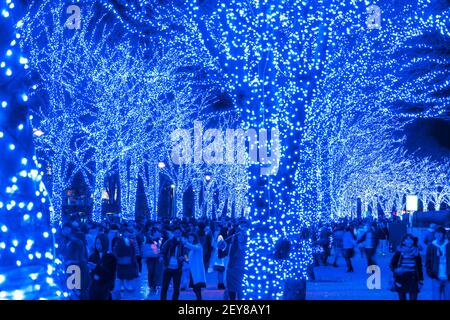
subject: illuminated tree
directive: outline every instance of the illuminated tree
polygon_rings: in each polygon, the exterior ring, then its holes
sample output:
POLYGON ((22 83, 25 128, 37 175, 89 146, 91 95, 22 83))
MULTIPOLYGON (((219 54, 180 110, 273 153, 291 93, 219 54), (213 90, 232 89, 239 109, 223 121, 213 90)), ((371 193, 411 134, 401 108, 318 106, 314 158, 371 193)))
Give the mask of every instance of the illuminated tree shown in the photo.
MULTIPOLYGON (((264 176, 259 173, 267 164, 250 168, 250 199, 252 227, 248 247, 245 284, 245 297, 251 299, 280 299, 283 295, 285 281, 291 279, 306 279, 306 270, 309 260, 306 242, 299 246, 294 245, 288 260, 273 258, 276 241, 286 238, 297 244, 302 229, 314 214, 312 205, 315 201, 309 192, 301 192, 303 199, 297 203, 301 206, 289 210, 291 194, 301 181, 308 180, 308 176, 297 179, 298 183, 293 182, 300 155, 299 149, 301 130, 305 123, 305 116, 312 91, 321 73, 324 59, 333 52, 333 46, 337 45, 342 31, 341 25, 355 24, 354 18, 357 6, 351 3, 338 3, 334 1, 322 1, 312 4, 302 1, 254 1, 250 2, 228 1, 190 1, 193 18, 211 55, 218 58, 228 91, 232 96, 242 119, 244 128, 277 128, 282 142, 280 166, 275 176, 264 176), (306 248, 302 252, 299 247, 306 248), (285 215, 290 211, 289 218, 285 215)), ((310 167, 305 161, 305 171, 310 167)), ((258 147, 263 150, 265 144, 258 147)))
POLYGON ((12 1, 1 1, 0 8, 2 14, 0 26, 4 35, 0 41, 0 48, 2 59, 0 63, 0 151, 1 155, 0 160, 0 298, 10 300, 58 298, 63 293, 57 286, 54 256, 54 229, 50 226, 48 195, 42 180, 43 173, 34 153, 32 141, 32 128, 30 124, 28 108, 30 103, 25 71, 29 68, 29 61, 22 53, 16 41, 24 35, 20 32, 13 32, 20 10, 12 1))
MULTIPOLYGON (((52 172, 50 189, 54 213, 51 220, 57 222, 61 221, 63 193, 70 185, 73 178, 77 172, 81 172, 88 184, 93 168, 88 166, 91 160, 88 155, 89 147, 86 143, 86 135, 82 128, 90 118, 89 110, 81 89, 90 73, 86 73, 86 65, 95 59, 100 57, 100 52, 94 50, 91 36, 86 27, 80 31, 68 30, 65 25, 66 7, 64 3, 38 3, 31 7, 28 14, 21 23, 25 36, 21 43, 25 51, 29 52, 31 63, 31 69, 37 78, 36 90, 33 94, 41 104, 32 109, 33 115, 33 126, 43 134, 35 138, 39 157, 44 159, 51 167, 52 172)), ((100 49, 105 47, 108 38, 106 34, 96 48, 100 49)), ((85 22, 94 19, 92 10, 85 18, 85 22)))
POLYGON ((50 97, 35 116, 44 135, 36 140, 46 158, 51 159, 53 167, 53 194, 56 212, 54 220, 60 221, 62 192, 71 182, 74 175, 81 171, 93 195, 93 220, 101 221, 101 199, 105 178, 111 174, 119 174, 121 198, 121 215, 124 220, 134 220, 138 178, 143 179, 149 206, 153 212, 154 195, 153 178, 157 176, 149 172, 149 168, 153 169, 170 143, 170 132, 190 124, 202 114, 205 119, 209 116, 204 111, 210 102, 209 88, 204 89, 207 84, 201 75, 201 67, 192 65, 195 52, 176 50, 169 44, 154 51, 150 44, 143 44, 142 48, 132 47, 130 38, 118 39, 122 31, 95 3, 83 6, 83 21, 80 30, 68 30, 60 22, 65 13, 66 5, 64 1, 53 7, 53 2, 48 1, 43 4, 37 4, 24 23, 28 36, 24 42, 35 62, 32 67, 39 77, 41 93, 50 97))
POLYGON ((121 181, 122 219, 133 220, 138 178, 142 178, 149 207, 155 208, 159 173, 166 174, 174 184, 176 215, 181 216, 183 196, 188 188, 194 187, 195 216, 229 213, 232 199, 239 199, 239 207, 249 205, 252 225, 249 234, 244 292, 245 299, 271 299, 290 298, 290 282, 298 285, 307 278, 307 269, 311 262, 311 242, 305 229, 319 221, 354 214, 356 199, 362 199, 364 209, 371 207, 375 216, 379 205, 386 212, 392 209, 403 210, 405 194, 414 192, 435 203, 436 208, 446 199, 445 169, 431 170, 425 162, 421 164, 429 175, 422 176, 417 186, 401 178, 414 176, 421 167, 417 158, 405 155, 401 130, 405 124, 418 118, 446 118, 448 114, 448 6, 420 0, 408 0, 403 2, 381 1, 382 17, 381 30, 367 25, 367 2, 352 0, 321 0, 313 2, 302 0, 181 0, 145 1, 101 0, 87 12, 104 12, 105 22, 90 22, 89 15, 83 28, 67 39, 60 21, 64 6, 48 11, 55 15, 56 36, 44 22, 24 24, 46 30, 50 51, 29 50, 38 58, 40 54, 54 67, 53 72, 37 67, 46 84, 44 91, 51 93, 50 104, 58 112, 48 113, 58 120, 44 128, 43 144, 59 144, 54 149, 61 157, 54 160, 58 177, 53 185, 61 190, 70 182, 71 175, 79 171, 86 176, 94 193, 94 219, 100 220, 100 197, 105 177, 113 171, 118 172, 121 181), (235 126, 258 130, 261 142, 255 147, 259 153, 258 165, 233 166, 175 164, 170 161, 171 133, 178 129, 192 128, 193 121, 207 119, 213 89, 230 96, 241 121, 232 123, 208 122, 209 127, 235 126), (77 63, 81 72, 73 80, 69 76, 77 63), (120 32, 106 26, 111 21, 118 22, 120 32), (70 172, 66 161, 73 161, 74 171, 70 172), (67 136, 57 135, 59 128, 64 128, 67 136), (161 161, 167 165, 160 170, 156 165, 161 161), (438 185, 426 184, 432 179, 437 179, 438 185), (281 141, 279 157, 276 135, 281 141), (216 193, 219 201, 213 211, 216 193), (65 105, 70 105, 65 112, 59 111, 65 105), (87 29, 96 31, 87 36, 87 29), (248 190, 248 200, 242 196, 248 190))
MULTIPOLYGON (((443 17, 448 16, 448 6, 442 6, 436 10, 436 4, 412 1, 408 3, 396 4, 381 2, 383 23, 381 29, 369 31, 355 28, 349 37, 343 38, 336 52, 326 60, 323 75, 316 88, 305 127, 302 149, 311 150, 312 161, 306 152, 305 162, 311 165, 310 176, 311 188, 318 198, 317 213, 326 217, 332 217, 351 207, 355 213, 356 198, 361 198, 364 211, 370 205, 375 216, 379 204, 387 214, 395 204, 397 211, 404 209, 404 197, 409 193, 421 193, 426 203, 427 193, 421 192, 427 181, 436 180, 430 170, 439 163, 424 163, 419 167, 420 158, 406 155, 402 148, 404 140, 398 138, 406 125, 418 118, 445 118, 448 111, 445 91, 448 85, 445 80, 445 43, 448 39, 448 28, 443 17), (339 194, 340 190, 345 190, 345 202, 339 194), (345 177, 346 172, 354 172, 354 177, 345 177), (416 5, 422 9, 416 15, 416 5)), ((440 182, 439 190, 445 190, 440 182)), ((440 194, 438 201, 446 197, 440 194)))

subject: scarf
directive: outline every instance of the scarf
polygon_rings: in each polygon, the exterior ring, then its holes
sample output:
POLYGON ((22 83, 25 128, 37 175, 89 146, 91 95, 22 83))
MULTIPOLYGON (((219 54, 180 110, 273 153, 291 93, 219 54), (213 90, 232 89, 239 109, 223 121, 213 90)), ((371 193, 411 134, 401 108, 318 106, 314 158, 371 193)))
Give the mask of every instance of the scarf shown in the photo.
POLYGON ((419 248, 415 246, 410 247, 404 246, 400 246, 398 249, 398 250, 401 254, 403 258, 414 258, 418 256, 419 254, 419 248))
POLYGON ((439 256, 445 256, 446 254, 446 250, 445 250, 447 243, 448 245, 448 240, 445 240, 442 245, 438 244, 436 239, 431 243, 439 249, 439 256))
POLYGON ((398 265, 397 271, 398 273, 409 272, 414 272, 416 268, 416 259, 419 254, 419 248, 414 246, 412 247, 400 246, 398 249, 401 255, 400 258, 398 265))

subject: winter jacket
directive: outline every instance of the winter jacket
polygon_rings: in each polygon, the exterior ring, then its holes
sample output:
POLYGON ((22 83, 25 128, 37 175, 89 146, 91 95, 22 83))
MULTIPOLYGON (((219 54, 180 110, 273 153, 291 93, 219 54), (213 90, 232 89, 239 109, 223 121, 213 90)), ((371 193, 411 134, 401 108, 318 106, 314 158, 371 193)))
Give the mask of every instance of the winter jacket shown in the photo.
POLYGON ((96 266, 91 272, 91 286, 89 292, 90 300, 108 300, 110 297, 110 293, 114 288, 116 273, 117 264, 115 256, 110 253, 103 254, 100 258, 100 254, 95 250, 94 253, 90 256, 89 261, 96 264, 96 266))
POLYGON ((351 249, 355 247, 356 242, 353 234, 349 231, 345 231, 345 232, 343 236, 343 249, 351 249))
POLYGON ((391 261, 390 267, 394 274, 394 290, 400 293, 417 293, 420 291, 420 287, 419 283, 423 282, 422 258, 417 247, 415 248, 400 247, 398 251, 394 255, 391 261))
POLYGON ((188 255, 189 259, 190 271, 192 276, 193 284, 197 284, 202 283, 206 284, 206 280, 205 269, 203 261, 203 249, 201 244, 195 244, 185 243, 185 247, 189 249, 189 253, 188 255))
POLYGON ((422 259, 419 253, 413 259, 414 263, 410 263, 409 264, 408 259, 402 257, 402 253, 398 250, 394 255, 391 261, 390 265, 390 269, 394 272, 397 268, 402 267, 405 271, 409 271, 408 268, 412 267, 411 271, 415 273, 417 276, 418 281, 423 281, 424 279, 423 272, 422 259))
POLYGON ((377 248, 378 244, 378 238, 377 238, 375 230, 374 230, 371 228, 363 234, 361 238, 357 241, 358 244, 364 242, 364 247, 367 248, 377 248))
MULTIPOLYGON (((433 243, 432 243, 428 245, 426 253, 426 271, 430 278, 434 279, 438 279, 439 269, 440 255, 439 248, 433 243)), ((446 244, 447 269, 447 278, 450 279, 450 242, 446 244)))
POLYGON ((160 252, 163 258, 164 266, 164 268, 168 268, 169 266, 171 256, 175 253, 176 248, 178 247, 177 253, 177 257, 178 267, 181 269, 185 260, 186 250, 181 241, 177 241, 174 237, 172 239, 165 241, 161 248, 161 252, 160 252))

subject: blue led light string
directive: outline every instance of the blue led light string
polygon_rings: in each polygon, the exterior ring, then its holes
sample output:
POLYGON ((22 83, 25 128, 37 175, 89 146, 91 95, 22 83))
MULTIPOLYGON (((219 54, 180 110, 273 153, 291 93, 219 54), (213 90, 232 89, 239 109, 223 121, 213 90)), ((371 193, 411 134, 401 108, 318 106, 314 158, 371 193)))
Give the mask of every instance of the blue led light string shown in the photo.
MULTIPOLYGON (((27 58, 23 56, 17 42, 22 36, 20 32, 15 32, 8 39, 4 38, 1 44, 6 40, 6 47, 0 48, 0 151, 1 155, 0 164, 0 299, 54 299, 65 294, 58 287, 57 273, 60 268, 55 265, 62 263, 55 258, 54 234, 57 229, 50 227, 48 194, 43 181, 43 173, 34 153, 31 137, 30 117, 28 113, 29 98, 25 73, 29 67, 27 58)), ((1 19, 0 25, 5 35, 13 30, 21 8, 17 8, 14 2, 10 0, 0 2, 1 19)))

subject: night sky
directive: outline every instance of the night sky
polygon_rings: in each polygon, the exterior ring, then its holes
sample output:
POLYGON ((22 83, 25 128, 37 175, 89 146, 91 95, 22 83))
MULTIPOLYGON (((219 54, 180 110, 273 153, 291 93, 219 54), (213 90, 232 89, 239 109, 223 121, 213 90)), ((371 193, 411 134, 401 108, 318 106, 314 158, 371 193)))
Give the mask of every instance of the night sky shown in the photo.
POLYGON ((408 151, 415 154, 420 157, 431 157, 436 160, 440 161, 444 161, 443 157, 450 157, 450 122, 442 119, 421 119, 417 120, 406 128, 406 147, 408 151))

